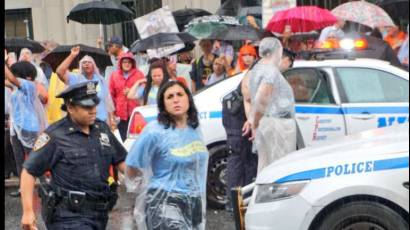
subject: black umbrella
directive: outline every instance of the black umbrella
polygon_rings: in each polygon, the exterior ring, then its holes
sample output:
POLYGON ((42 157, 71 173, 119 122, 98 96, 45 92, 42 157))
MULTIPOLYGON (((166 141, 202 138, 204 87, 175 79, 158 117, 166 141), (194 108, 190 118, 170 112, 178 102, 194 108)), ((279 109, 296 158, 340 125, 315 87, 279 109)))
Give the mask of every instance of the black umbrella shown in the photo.
POLYGON ((182 33, 158 33, 141 40, 134 42, 131 46, 131 52, 135 53, 140 51, 144 51, 150 49, 154 49, 163 47, 177 44, 193 42, 193 41, 197 40, 197 38, 185 32, 180 32, 182 33))
POLYGON ((39 42, 32 40, 28 38, 6 38, 5 41, 5 49, 9 52, 14 52, 17 54, 19 54, 21 49, 26 48, 30 49, 32 53, 40 53, 44 51, 45 49, 39 42))
POLYGON ((240 25, 236 26, 229 26, 223 29, 220 29, 213 32, 207 39, 223 40, 227 41, 250 40, 256 41, 261 39, 263 34, 262 31, 259 31, 250 26, 247 26, 240 25))
POLYGON ((186 9, 177 10, 172 12, 179 30, 179 31, 183 31, 184 30, 184 26, 190 22, 194 18, 208 15, 212 15, 211 13, 207 11, 202 9, 190 8, 184 8, 186 9))
POLYGON ((92 56, 96 63, 96 64, 100 70, 104 70, 106 66, 112 65, 112 63, 108 53, 101 49, 80 44, 75 45, 62 45, 55 48, 42 59, 45 62, 49 63, 53 70, 56 71, 57 67, 63 62, 71 52, 72 47, 76 46, 80 46, 80 52, 76 59, 72 63, 68 69, 78 68, 79 60, 86 55, 92 56))
POLYGON ((133 12, 126 7, 118 4, 113 1, 91 1, 93 2, 82 3, 75 6, 69 13, 67 17, 67 22, 71 20, 79 22, 83 24, 105 24, 105 25, 117 23, 125 21, 133 20, 135 16, 133 12))
POLYGON ((113 1, 109 0, 110 1, 95 1, 83 3, 77 5, 71 10, 66 18, 68 24, 69 20, 71 20, 79 22, 83 24, 100 24, 100 35, 102 38, 102 24, 106 25, 111 24, 127 21, 133 20, 135 16, 133 12, 126 7, 118 4, 113 1))

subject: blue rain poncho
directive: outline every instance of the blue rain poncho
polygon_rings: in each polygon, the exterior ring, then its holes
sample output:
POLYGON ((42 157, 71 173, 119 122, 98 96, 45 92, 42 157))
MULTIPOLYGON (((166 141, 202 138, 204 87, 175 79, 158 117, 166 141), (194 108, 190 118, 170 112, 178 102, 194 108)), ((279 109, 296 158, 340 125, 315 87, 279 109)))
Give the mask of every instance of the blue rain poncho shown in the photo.
POLYGON ((208 158, 208 152, 202 141, 201 135, 198 128, 194 129, 188 126, 187 128, 166 128, 155 120, 146 126, 136 142, 133 145, 126 159, 126 164, 128 168, 133 168, 142 171, 142 176, 131 177, 126 173, 126 184, 128 189, 137 193, 134 215, 139 229, 205 229, 206 193, 206 185, 208 158))

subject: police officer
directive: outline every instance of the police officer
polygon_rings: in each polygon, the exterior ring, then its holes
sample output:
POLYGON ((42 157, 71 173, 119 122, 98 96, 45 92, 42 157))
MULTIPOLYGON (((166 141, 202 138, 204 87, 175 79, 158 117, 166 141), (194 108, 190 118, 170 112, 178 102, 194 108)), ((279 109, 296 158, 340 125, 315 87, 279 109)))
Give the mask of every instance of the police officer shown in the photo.
POLYGON ((105 229, 108 219, 108 214, 116 202, 117 196, 115 184, 109 174, 109 168, 111 164, 118 167, 119 171, 124 172, 126 151, 120 143, 111 132, 107 124, 100 120, 96 119, 96 107, 99 102, 96 90, 97 82, 87 81, 70 86, 56 97, 64 99, 63 110, 66 110, 68 115, 47 128, 37 139, 28 159, 24 164, 21 179, 21 195, 23 207, 22 228, 27 229, 36 229, 36 222, 33 207, 33 193, 35 182, 35 177, 40 177, 47 171, 51 171, 50 184, 42 183, 39 190, 42 201, 42 213, 46 223, 47 229, 105 229))

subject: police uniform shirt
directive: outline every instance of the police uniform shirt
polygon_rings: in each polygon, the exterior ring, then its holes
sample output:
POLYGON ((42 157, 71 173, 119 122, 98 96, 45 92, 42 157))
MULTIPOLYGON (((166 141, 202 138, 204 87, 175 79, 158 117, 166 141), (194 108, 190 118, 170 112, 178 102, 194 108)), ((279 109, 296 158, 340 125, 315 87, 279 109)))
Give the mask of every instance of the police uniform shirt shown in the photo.
POLYGON ((91 126, 89 135, 82 132, 73 122, 69 117, 65 117, 48 128, 39 136, 29 157, 23 166, 31 175, 38 177, 43 175, 47 170, 51 170, 52 178, 52 185, 60 187, 67 190, 85 192, 92 197, 97 198, 106 198, 109 193, 108 176, 109 178, 109 168, 111 164, 115 165, 125 160, 127 152, 120 142, 114 136, 106 123, 97 119, 95 123, 91 126))

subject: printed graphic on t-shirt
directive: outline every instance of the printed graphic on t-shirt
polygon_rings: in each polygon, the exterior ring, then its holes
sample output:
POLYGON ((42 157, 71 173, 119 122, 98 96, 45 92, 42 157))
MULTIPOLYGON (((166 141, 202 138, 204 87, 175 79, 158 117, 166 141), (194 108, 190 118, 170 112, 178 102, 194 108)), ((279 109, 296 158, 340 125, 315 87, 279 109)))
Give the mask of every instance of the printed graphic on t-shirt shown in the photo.
POLYGON ((203 144, 199 141, 193 141, 191 143, 179 148, 172 148, 171 150, 171 154, 175 156, 182 157, 187 157, 199 152, 207 152, 207 150, 203 144))

